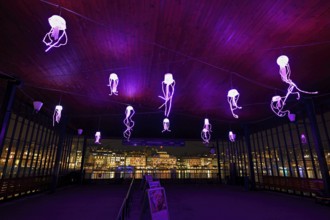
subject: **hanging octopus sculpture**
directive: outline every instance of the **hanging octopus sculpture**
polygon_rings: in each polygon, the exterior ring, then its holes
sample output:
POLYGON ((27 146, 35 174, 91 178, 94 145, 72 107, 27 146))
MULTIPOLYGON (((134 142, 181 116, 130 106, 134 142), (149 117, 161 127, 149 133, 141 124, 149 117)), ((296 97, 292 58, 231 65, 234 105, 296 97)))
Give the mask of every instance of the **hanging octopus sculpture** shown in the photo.
POLYGON ((274 96, 272 99, 271 106, 272 110, 280 117, 282 117, 290 113, 289 109, 284 111, 282 110, 286 104, 286 102, 288 98, 291 94, 294 94, 298 97, 295 99, 299 100, 300 98, 300 91, 301 93, 310 94, 315 94, 319 93, 317 91, 313 92, 305 91, 300 89, 290 78, 291 72, 289 64, 289 60, 287 56, 283 55, 277 58, 277 64, 280 66, 279 73, 283 82, 289 84, 286 95, 283 97, 278 96, 274 96), (293 91, 296 90, 298 91, 293 91))
POLYGON ((126 110, 125 111, 125 118, 123 122, 126 127, 126 129, 123 133, 124 138, 126 138, 128 142, 129 141, 131 134, 132 131, 135 123, 132 119, 133 116, 135 112, 132 106, 127 106, 126 110))
POLYGON ((158 97, 164 100, 164 102, 159 108, 159 109, 163 107, 163 105, 165 109, 164 114, 165 117, 169 117, 169 116, 171 109, 172 103, 172 99, 174 94, 175 86, 175 80, 173 79, 173 75, 170 73, 166 73, 164 77, 164 81, 162 83, 162 88, 163 96, 160 96, 158 97))

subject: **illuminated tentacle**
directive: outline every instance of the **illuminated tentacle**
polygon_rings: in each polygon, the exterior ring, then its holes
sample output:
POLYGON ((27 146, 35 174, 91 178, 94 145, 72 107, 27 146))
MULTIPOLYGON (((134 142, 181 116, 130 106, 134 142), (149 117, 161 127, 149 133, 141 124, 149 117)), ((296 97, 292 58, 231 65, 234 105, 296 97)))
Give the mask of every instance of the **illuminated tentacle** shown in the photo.
POLYGON ((127 140, 128 141, 129 141, 131 134, 132 131, 135 124, 135 123, 132 119, 132 118, 135 113, 135 112, 132 106, 127 106, 126 110, 125 111, 125 120, 124 118, 123 122, 126 127, 126 129, 123 133, 123 135, 127 140))
POLYGON ((55 47, 59 47, 63 45, 66 45, 68 40, 66 32, 66 21, 61 17, 57 15, 54 15, 48 19, 49 23, 51 27, 51 30, 44 36, 43 41, 48 47, 45 51, 46 52, 48 52, 51 48, 55 47), (61 35, 59 37, 59 35, 61 31, 61 35))

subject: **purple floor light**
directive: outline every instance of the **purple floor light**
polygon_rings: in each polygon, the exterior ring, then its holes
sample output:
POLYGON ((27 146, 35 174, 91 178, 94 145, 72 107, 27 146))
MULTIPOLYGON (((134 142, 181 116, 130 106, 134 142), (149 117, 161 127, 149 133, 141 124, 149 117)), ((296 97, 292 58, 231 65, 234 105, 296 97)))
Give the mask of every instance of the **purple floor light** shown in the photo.
POLYGON ((238 115, 234 114, 234 110, 243 108, 239 106, 238 106, 237 102, 239 98, 240 95, 236 89, 232 89, 228 91, 227 99, 230 106, 231 111, 233 116, 235 117, 233 118, 238 118, 238 115))
POLYGON ((60 121, 61 117, 61 113, 63 109, 64 108, 60 105, 57 105, 55 108, 53 116, 53 126, 55 126, 55 120, 58 124, 60 121))
POLYGON ((175 86, 175 80, 173 79, 173 75, 170 73, 166 73, 164 76, 164 80, 162 83, 162 88, 163 96, 160 96, 158 97, 164 100, 164 102, 159 108, 159 109, 163 107, 164 105, 165 109, 164 116, 169 117, 170 112, 172 104, 172 98, 174 94, 175 86))
POLYGON ((170 126, 170 122, 168 118, 165 118, 163 121, 163 131, 161 132, 169 131, 167 132, 171 132, 171 130, 169 130, 170 126))
POLYGON ((66 26, 66 21, 61 17, 57 15, 54 15, 48 19, 49 23, 51 27, 51 30, 47 33, 43 39, 43 42, 49 47, 44 51, 47 52, 52 48, 55 47, 59 47, 67 44, 66 26))
POLYGON ((128 141, 129 141, 131 134, 132 131, 135 123, 132 119, 132 115, 133 116, 135 112, 132 106, 127 106, 126 110, 125 111, 125 118, 123 122, 126 127, 126 129, 123 133, 123 135, 127 140, 128 141))
POLYGON ((212 132, 212 125, 210 123, 208 118, 205 118, 204 120, 204 124, 203 128, 201 132, 201 137, 203 141, 203 143, 208 144, 211 138, 211 133, 209 132, 212 132))
POLYGON ((109 77, 109 82, 108 86, 110 87, 110 95, 109 93, 110 97, 112 94, 117 95, 118 95, 118 93, 117 88, 119 83, 119 79, 117 75, 118 74, 112 73, 111 73, 109 77))

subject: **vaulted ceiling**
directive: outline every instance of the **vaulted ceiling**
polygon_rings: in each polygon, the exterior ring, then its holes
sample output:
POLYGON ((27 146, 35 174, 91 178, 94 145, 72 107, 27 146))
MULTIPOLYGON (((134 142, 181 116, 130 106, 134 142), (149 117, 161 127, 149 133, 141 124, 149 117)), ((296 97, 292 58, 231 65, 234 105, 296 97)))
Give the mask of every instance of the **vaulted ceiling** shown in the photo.
MULTIPOLYGON (((90 133, 100 129, 106 137, 121 137, 124 129, 123 122, 126 105, 132 105, 137 113, 132 117, 135 122, 132 138, 142 137, 199 138, 205 116, 209 118, 216 135, 247 122, 263 120, 267 118, 276 117, 269 107, 273 95, 285 96, 288 85, 281 80, 276 62, 277 57, 283 54, 288 56, 292 73, 291 78, 301 89, 309 91, 320 91, 316 97, 329 94, 330 66, 330 1, 300 0, 214 0, 202 1, 180 0, 110 0, 76 1, 58 0, 41 1, 33 0, 21 0, 19 1, 1 1, 0 14, 1 35, 0 40, 0 73, 23 81, 20 89, 28 98, 44 102, 43 111, 52 112, 55 105, 60 102, 63 107, 62 114, 69 117, 71 126, 81 128, 90 133), (50 29, 48 18, 53 15, 59 15, 66 20, 68 41, 67 45, 45 51, 47 47, 41 40, 50 29), (161 85, 165 73, 172 73, 176 83, 170 116, 171 133, 162 133, 162 122, 164 118, 164 108, 158 109, 163 103, 158 96, 163 94, 161 85), (238 89, 240 96, 238 103, 244 108, 235 111, 240 117, 236 119, 232 116, 227 99, 227 91, 232 88, 238 89), (118 95, 109 96, 109 73, 115 73, 119 76, 118 95)), ((298 101, 290 97, 288 103, 298 101)), ((302 94, 303 97, 312 97, 313 95, 302 94)))

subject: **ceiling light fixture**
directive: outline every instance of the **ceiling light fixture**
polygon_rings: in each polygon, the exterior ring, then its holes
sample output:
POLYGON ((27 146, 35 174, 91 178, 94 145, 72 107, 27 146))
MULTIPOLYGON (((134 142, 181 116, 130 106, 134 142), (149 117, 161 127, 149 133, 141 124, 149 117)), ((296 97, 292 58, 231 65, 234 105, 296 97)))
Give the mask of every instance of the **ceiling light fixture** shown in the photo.
POLYGON ((280 117, 282 117, 291 112, 287 110, 286 111, 282 111, 283 107, 286 105, 286 101, 290 94, 296 94, 297 96, 297 100, 301 99, 300 98, 300 92, 308 94, 315 94, 319 93, 317 91, 313 92, 310 92, 299 89, 295 83, 290 79, 291 72, 289 64, 289 59, 286 55, 282 55, 277 58, 277 64, 279 65, 280 69, 279 68, 279 73, 283 82, 284 82, 290 85, 289 86, 287 90, 287 93, 285 97, 275 96, 272 98, 271 107, 274 112, 280 117), (298 90, 294 92, 293 93, 294 89, 298 90))
POLYGON ((83 131, 83 129, 77 129, 78 135, 82 135, 83 131))
POLYGON ((54 15, 48 19, 49 23, 51 27, 51 30, 47 33, 43 39, 43 42, 49 47, 44 51, 47 52, 52 48, 55 47, 59 47, 67 44, 66 26, 66 22, 62 17, 57 15, 54 15))
POLYGON ((300 139, 302 144, 307 144, 307 139, 305 135, 306 134, 301 134, 300 139))
POLYGON ((212 132, 212 125, 210 123, 208 118, 205 118, 204 120, 204 124, 203 128, 201 132, 201 137, 203 141, 203 143, 208 144, 211 138, 211 133, 209 132, 212 132))
POLYGON ((235 117, 233 118, 238 118, 238 115, 234 114, 234 110, 238 109, 242 109, 242 107, 238 106, 237 102, 239 98, 240 95, 236 89, 232 89, 228 91, 227 97, 228 103, 229 103, 232 114, 235 117))
POLYGON ((132 115, 133 116, 135 112, 133 107, 131 106, 127 106, 125 112, 125 117, 124 122, 123 120, 125 127, 126 125, 126 129, 123 133, 123 135, 127 140, 128 141, 129 141, 131 134, 132 131, 135 123, 132 119, 132 115))
POLYGON ((110 97, 112 94, 117 95, 118 95, 118 93, 117 88, 119 83, 119 79, 116 73, 111 73, 109 77, 109 82, 108 86, 110 87, 110 95, 109 93, 110 97))
POLYGON ((95 142, 93 143, 97 144, 101 144, 100 139, 101 141, 101 132, 99 131, 98 130, 95 134, 95 142))
POLYGON ((163 121, 163 131, 161 132, 169 131, 167 132, 171 132, 171 130, 169 130, 170 126, 170 122, 168 118, 165 118, 163 121))
POLYGON ((58 124, 60 121, 61 117, 61 113, 63 109, 64 108, 60 105, 56 105, 53 116, 53 126, 55 126, 55 120, 58 124))
POLYGON ((232 142, 235 142, 236 137, 236 133, 235 135, 232 131, 229 131, 229 135, 227 136, 229 136, 229 140, 232 142))
POLYGON ((172 103, 172 99, 174 94, 175 86, 175 80, 173 79, 173 75, 170 73, 166 73, 164 76, 164 80, 162 83, 162 88, 163 96, 160 96, 158 97, 164 100, 164 104, 162 104, 159 108, 159 109, 163 107, 164 105, 165 109, 164 116, 168 118, 171 110, 172 103))
POLYGON ((35 112, 38 113, 43 105, 44 104, 40 101, 33 101, 33 104, 35 112))
POLYGON ((286 115, 286 114, 290 114, 290 111, 288 110, 283 111, 283 109, 285 105, 284 101, 285 97, 283 97, 276 95, 278 96, 273 96, 272 98, 271 105, 270 105, 273 112, 280 117, 282 117, 286 115))

